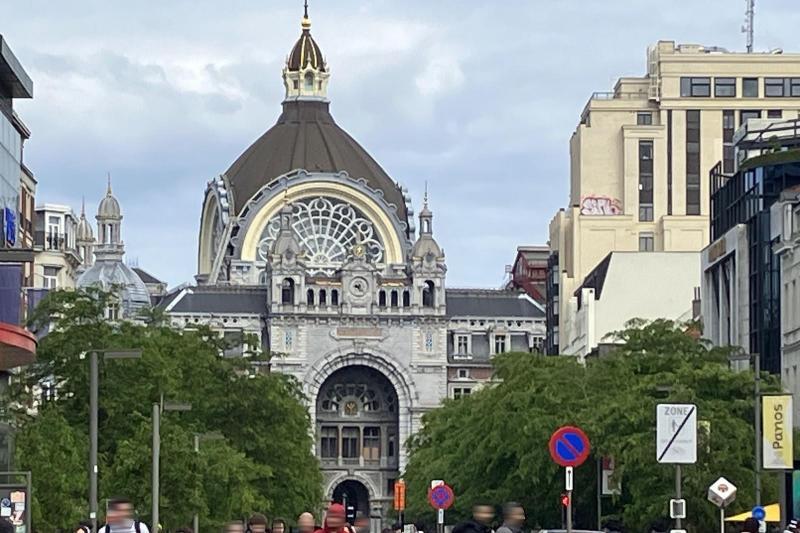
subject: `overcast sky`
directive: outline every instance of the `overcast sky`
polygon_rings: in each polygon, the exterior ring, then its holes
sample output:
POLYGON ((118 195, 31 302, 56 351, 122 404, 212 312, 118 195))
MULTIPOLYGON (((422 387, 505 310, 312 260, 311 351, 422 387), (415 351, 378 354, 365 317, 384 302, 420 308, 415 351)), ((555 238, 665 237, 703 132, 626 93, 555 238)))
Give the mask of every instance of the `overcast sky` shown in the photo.
MULTIPOLYGON (((448 286, 498 287, 518 245, 546 243, 550 217, 566 202, 568 187, 568 140, 591 92, 611 90, 618 76, 644 74, 646 46, 662 38, 742 50, 745 0, 310 0, 311 29, 332 70, 329 94, 333 115, 395 179, 410 189, 418 212, 426 179, 435 216, 434 231, 448 258, 448 286)), ((195 272, 200 209, 206 182, 227 169, 240 153, 277 120, 283 93, 280 68, 299 34, 303 0, 169 0, 128 2, 101 0, 27 0, 4 2, 0 30, 34 81, 35 99, 14 104, 33 133, 24 156, 39 180, 37 203, 64 203, 79 211, 82 195, 92 216, 104 191, 107 170, 124 213, 123 234, 128 258, 172 285, 191 280, 195 272)), ((796 0, 758 0, 755 48, 796 50, 800 13, 796 0)))

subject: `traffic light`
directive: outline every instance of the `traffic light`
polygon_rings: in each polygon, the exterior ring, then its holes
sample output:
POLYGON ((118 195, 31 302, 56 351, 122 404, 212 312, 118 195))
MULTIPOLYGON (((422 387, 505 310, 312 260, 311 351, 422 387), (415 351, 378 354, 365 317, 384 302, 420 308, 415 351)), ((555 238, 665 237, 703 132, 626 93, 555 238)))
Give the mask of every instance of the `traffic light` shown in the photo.
POLYGON ((562 527, 565 528, 567 527, 567 517, 569 510, 570 500, 571 496, 568 492, 564 492, 560 494, 561 511, 562 527))
POLYGON ((568 507, 570 503, 570 495, 567 493, 562 493, 560 497, 560 500, 563 507, 568 507))

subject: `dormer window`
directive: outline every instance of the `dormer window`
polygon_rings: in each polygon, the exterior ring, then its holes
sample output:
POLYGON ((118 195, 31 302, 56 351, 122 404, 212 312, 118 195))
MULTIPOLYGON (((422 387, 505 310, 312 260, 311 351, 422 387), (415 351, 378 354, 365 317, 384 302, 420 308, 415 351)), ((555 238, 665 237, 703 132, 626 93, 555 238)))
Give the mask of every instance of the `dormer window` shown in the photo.
POLYGON ((307 72, 304 77, 304 88, 307 90, 313 90, 314 86, 314 77, 312 73, 311 72, 307 72))

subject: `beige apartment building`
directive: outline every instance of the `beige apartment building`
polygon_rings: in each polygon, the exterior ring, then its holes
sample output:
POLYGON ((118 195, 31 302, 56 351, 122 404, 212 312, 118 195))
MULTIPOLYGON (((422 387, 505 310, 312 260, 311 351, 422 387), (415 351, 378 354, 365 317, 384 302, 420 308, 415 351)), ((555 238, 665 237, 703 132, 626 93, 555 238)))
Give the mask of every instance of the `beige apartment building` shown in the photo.
MULTIPOLYGON (((585 304, 579 297, 583 289, 592 288, 595 295, 602 293, 604 259, 612 252, 665 252, 658 264, 643 263, 642 268, 658 268, 674 280, 676 270, 692 264, 678 253, 674 262, 668 252, 698 252, 709 243, 709 170, 722 160, 725 172, 734 173, 733 131, 750 118, 796 118, 800 109, 800 54, 730 52, 720 48, 661 41, 647 50, 647 74, 642 77, 621 77, 611 93, 594 93, 584 108, 570 143, 571 168, 569 205, 557 212, 550 224, 546 351, 550 353, 589 355, 608 331, 586 331, 586 324, 598 323, 590 318, 575 319, 585 304)), ((636 306, 624 305, 626 316, 619 316, 611 322, 622 323, 631 318, 683 318, 691 309, 691 293, 683 304, 652 305, 647 299, 648 290, 632 274, 626 289, 630 298, 642 301, 641 314, 636 306)), ((684 272, 687 280, 699 287, 701 274, 696 269, 684 272)))

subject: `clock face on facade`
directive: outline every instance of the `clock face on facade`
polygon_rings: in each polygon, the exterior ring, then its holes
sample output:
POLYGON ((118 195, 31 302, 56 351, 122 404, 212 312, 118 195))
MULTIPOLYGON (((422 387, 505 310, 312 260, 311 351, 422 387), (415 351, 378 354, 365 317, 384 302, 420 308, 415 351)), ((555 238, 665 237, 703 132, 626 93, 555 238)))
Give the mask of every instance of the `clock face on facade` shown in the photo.
POLYGON ((366 279, 360 277, 356 277, 351 281, 350 286, 350 291, 354 296, 358 297, 362 297, 366 295, 368 291, 369 285, 366 279))

